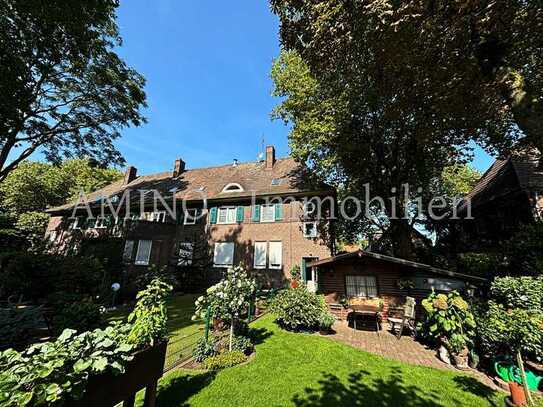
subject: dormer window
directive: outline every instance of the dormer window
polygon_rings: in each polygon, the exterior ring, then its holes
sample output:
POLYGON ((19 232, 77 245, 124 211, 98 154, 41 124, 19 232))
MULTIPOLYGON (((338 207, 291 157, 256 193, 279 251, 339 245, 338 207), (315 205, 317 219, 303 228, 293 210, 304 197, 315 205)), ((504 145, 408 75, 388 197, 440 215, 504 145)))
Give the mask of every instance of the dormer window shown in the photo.
POLYGON ((244 190, 242 186, 240 184, 236 183, 229 183, 223 188, 222 192, 243 192, 244 190))

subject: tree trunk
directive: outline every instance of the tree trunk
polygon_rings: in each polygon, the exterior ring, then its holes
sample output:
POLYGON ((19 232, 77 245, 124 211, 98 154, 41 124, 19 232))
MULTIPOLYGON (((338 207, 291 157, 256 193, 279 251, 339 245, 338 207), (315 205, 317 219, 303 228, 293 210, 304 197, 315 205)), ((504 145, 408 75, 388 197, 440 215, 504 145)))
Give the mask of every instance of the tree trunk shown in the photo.
POLYGON ((409 223, 409 220, 405 219, 391 219, 390 222, 389 233, 387 233, 392 243, 393 255, 408 260, 413 260, 415 256, 414 253, 414 248, 412 238, 413 229, 409 223))

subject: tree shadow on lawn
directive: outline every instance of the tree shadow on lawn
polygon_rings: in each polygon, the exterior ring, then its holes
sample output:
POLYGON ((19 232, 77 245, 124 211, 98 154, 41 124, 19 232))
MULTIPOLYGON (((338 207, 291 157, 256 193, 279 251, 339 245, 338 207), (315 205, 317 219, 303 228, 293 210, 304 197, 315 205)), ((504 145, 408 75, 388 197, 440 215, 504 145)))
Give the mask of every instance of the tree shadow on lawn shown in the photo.
MULTIPOLYGON (((488 386, 482 383, 474 377, 458 376, 453 379, 457 386, 464 391, 471 393, 484 398, 488 400, 491 405, 495 405, 492 399, 496 392, 495 390, 488 386)), ((504 397, 506 394, 504 392, 504 397)))
POLYGON ((254 345, 257 345, 262 343, 266 341, 266 339, 267 339, 273 335, 273 332, 265 328, 254 328, 250 327, 249 330, 249 334, 248 334, 252 341, 254 345))
MULTIPOLYGON (((403 377, 409 376, 408 372, 398 368, 392 368, 390 376, 386 379, 371 379, 371 373, 363 370, 351 373, 348 378, 348 384, 344 384, 338 377, 330 373, 323 372, 323 378, 319 380, 320 388, 316 389, 306 388, 304 395, 295 395, 292 401, 298 407, 324 407, 347 406, 355 407, 360 406, 392 406, 427 407, 444 407, 445 405, 439 402, 441 398, 441 394, 430 389, 405 383, 403 377)), ((483 384, 477 387, 468 380, 461 382, 466 386, 461 390, 470 391, 477 395, 489 398, 493 392, 491 388, 485 389, 483 384)), ((454 405, 462 405, 461 401, 453 400, 454 405)))
POLYGON ((171 380, 165 380, 163 385, 159 384, 157 400, 157 406, 166 407, 170 406, 183 407, 189 405, 185 403, 190 397, 199 392, 214 380, 216 373, 212 371, 195 374, 187 374, 173 377, 171 380))

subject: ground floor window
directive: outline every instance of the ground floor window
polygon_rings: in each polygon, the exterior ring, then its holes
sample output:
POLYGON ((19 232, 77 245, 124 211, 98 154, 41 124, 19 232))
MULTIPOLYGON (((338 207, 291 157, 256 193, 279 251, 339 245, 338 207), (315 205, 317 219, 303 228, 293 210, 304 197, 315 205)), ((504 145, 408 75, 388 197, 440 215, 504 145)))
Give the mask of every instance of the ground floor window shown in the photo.
POLYGON ((123 254, 123 261, 127 262, 131 262, 132 258, 133 251, 134 247, 134 241, 132 240, 126 240, 125 243, 123 254))
POLYGON ((265 269, 267 266, 267 245, 268 243, 264 241, 265 242, 255 242, 254 251, 254 268, 257 269, 265 269))
POLYGON ((346 275, 346 292, 348 297, 364 297, 369 298, 377 296, 377 291, 376 276, 351 275, 346 275))
POLYGON ((234 251, 234 242, 221 242, 215 243, 214 250, 214 267, 228 267, 233 265, 234 251))
POLYGON ((273 242, 269 242, 269 268, 278 269, 282 268, 282 242, 280 241, 271 241, 273 242))
POLYGON ((150 240, 139 240, 138 245, 135 262, 136 265, 148 265, 149 263, 151 253, 152 245, 152 241, 150 240))
POLYGON ((188 266, 192 265, 193 257, 193 253, 194 247, 193 243, 189 243, 183 242, 179 244, 178 261, 178 265, 183 266, 188 266))

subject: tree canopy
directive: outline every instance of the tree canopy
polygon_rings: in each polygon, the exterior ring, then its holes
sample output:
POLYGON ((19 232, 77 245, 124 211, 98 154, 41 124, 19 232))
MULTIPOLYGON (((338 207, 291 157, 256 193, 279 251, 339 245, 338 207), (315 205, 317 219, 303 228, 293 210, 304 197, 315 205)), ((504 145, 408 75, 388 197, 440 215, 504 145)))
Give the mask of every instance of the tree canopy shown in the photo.
POLYGON ((284 50, 273 65, 274 94, 283 100, 272 114, 292 124, 289 140, 294 155, 307 163, 320 176, 351 194, 364 197, 364 184, 369 184, 372 196, 381 196, 386 202, 384 214, 394 240, 395 254, 409 258, 411 233, 415 222, 404 220, 390 221, 391 215, 405 204, 402 186, 409 183, 412 191, 420 187, 424 190, 409 197, 421 196, 424 203, 430 201, 445 168, 466 162, 471 158, 474 142, 495 153, 505 153, 520 141, 529 146, 538 146, 541 133, 529 130, 539 116, 529 113, 538 108, 540 69, 541 12, 538 7, 526 2, 492 2, 404 1, 381 0, 368 2, 316 0, 271 0, 272 10, 280 17, 280 34, 284 50), (534 101, 526 108, 526 96, 534 101))
POLYGON ((48 160, 57 162, 66 157, 90 157, 105 165, 109 163, 120 164, 123 160, 113 143, 122 128, 129 125, 139 125, 145 121, 140 109, 145 106, 144 78, 121 59, 114 49, 122 44, 115 19, 119 0, 91 0, 67 2, 59 0, 0 0, 0 121, 0 181, 35 151, 40 150, 48 160))

